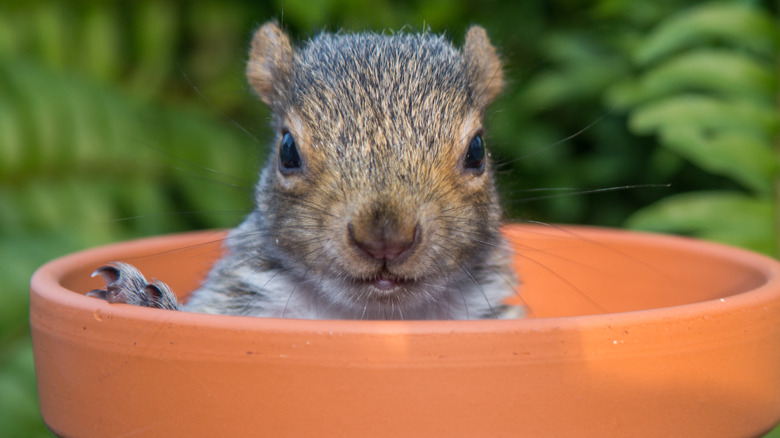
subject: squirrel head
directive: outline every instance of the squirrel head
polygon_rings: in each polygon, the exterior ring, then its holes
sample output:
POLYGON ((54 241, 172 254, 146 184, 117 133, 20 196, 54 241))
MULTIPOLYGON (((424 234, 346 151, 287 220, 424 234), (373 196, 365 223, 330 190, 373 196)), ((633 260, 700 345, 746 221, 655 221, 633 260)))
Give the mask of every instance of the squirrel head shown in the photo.
POLYGON ((276 136, 270 158, 257 187, 257 210, 264 228, 262 234, 273 249, 275 262, 337 303, 349 303, 363 310, 386 305, 413 308, 449 292, 461 282, 472 288, 479 279, 487 258, 504 244, 499 234, 500 210, 484 139, 483 119, 487 106, 503 88, 502 64, 484 29, 475 25, 468 30, 463 48, 458 50, 442 37, 428 34, 321 34, 297 50, 275 23, 267 23, 255 32, 246 74, 254 91, 272 109, 276 136))

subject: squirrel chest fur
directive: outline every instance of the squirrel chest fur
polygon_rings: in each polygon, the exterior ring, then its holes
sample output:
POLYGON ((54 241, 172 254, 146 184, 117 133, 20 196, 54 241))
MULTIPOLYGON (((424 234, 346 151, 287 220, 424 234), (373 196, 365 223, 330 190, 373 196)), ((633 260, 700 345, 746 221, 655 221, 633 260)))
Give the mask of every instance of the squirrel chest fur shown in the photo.
POLYGON ((164 285, 127 286, 146 281, 131 266, 119 263, 97 270, 110 284, 102 296, 110 300, 198 312, 296 318, 401 319, 471 319, 515 316, 502 300, 515 293, 516 279, 509 266, 510 254, 499 232, 501 211, 483 138, 483 120, 486 108, 503 87, 501 63, 483 28, 474 26, 468 31, 463 48, 458 50, 440 36, 425 34, 321 34, 297 50, 274 22, 260 27, 253 38, 247 70, 248 80, 257 95, 272 109, 274 138, 270 155, 255 191, 255 210, 227 237, 224 256, 214 266, 206 281, 181 305, 164 285))

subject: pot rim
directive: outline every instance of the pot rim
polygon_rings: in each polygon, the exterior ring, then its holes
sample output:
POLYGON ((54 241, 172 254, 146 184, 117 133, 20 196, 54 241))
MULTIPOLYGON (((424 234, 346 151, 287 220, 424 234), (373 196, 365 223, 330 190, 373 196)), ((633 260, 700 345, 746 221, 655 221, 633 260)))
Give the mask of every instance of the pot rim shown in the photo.
MULTIPOLYGON (((587 239, 630 237, 641 244, 685 249, 690 252, 706 253, 752 269, 766 280, 756 288, 725 297, 672 306, 622 312, 550 317, 529 317, 521 319, 461 320, 315 320, 207 314, 188 312, 178 312, 121 304, 111 304, 68 289, 60 281, 69 273, 83 268, 86 263, 102 258, 110 259, 114 253, 134 250, 154 242, 156 246, 170 246, 178 241, 202 240, 206 244, 224 235, 225 230, 209 230, 170 234, 143 238, 105 245, 69 254, 50 261, 36 270, 31 279, 31 292, 52 303, 79 312, 91 312, 97 317, 110 314, 115 319, 127 318, 151 323, 160 322, 160 316, 165 314, 165 323, 183 324, 194 327, 263 332, 336 332, 346 334, 394 334, 457 333, 503 333, 523 331, 542 331, 580 329, 604 325, 645 324, 662 320, 688 318, 703 315, 713 317, 742 308, 757 308, 777 299, 780 289, 771 285, 779 280, 780 262, 769 257, 736 247, 679 236, 588 226, 554 225, 551 232, 564 236, 577 236, 580 231, 587 232, 587 239)), ((506 225, 504 233, 515 234, 534 229, 549 232, 549 225, 506 225)))

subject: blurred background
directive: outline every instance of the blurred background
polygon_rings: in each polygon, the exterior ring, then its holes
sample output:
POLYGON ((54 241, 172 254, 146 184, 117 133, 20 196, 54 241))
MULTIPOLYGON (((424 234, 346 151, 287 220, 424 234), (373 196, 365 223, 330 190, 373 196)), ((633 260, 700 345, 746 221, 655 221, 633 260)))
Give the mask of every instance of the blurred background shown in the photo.
POLYGON ((480 1, 301 0, 269 1, 5 1, 0 2, 0 276, 4 281, 0 293, 0 426, 5 436, 50 436, 39 417, 28 325, 28 281, 35 268, 55 257, 97 245, 140 236, 236 225, 251 207, 251 190, 268 143, 268 110, 250 94, 243 75, 251 31, 269 19, 279 20, 296 41, 303 41, 323 30, 429 31, 443 33, 459 45, 469 24, 483 24, 505 60, 508 89, 489 111, 486 137, 499 168, 499 182, 508 220, 605 225, 684 234, 737 245, 777 257, 778 125, 778 3, 757 1, 697 2, 674 0, 639 2, 626 0, 480 1))

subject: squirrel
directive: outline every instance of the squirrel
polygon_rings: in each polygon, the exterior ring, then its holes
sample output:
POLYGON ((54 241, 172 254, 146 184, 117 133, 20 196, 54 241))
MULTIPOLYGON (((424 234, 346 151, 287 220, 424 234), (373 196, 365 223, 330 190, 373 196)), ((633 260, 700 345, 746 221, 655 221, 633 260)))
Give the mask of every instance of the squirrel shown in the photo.
POLYGON ((255 209, 225 240, 225 255, 215 263, 203 284, 182 304, 164 282, 149 282, 131 265, 117 261, 94 271, 107 282, 106 288, 88 294, 114 302, 203 313, 313 319, 470 319, 519 317, 523 310, 503 302, 516 291, 518 281, 510 265, 510 249, 500 233, 501 210, 484 138, 483 119, 487 108, 504 86, 501 60, 483 28, 475 25, 468 29, 462 49, 457 49, 442 36, 428 33, 321 33, 298 49, 275 22, 267 22, 254 33, 246 71, 249 85, 273 113, 274 145, 255 190, 255 209))

